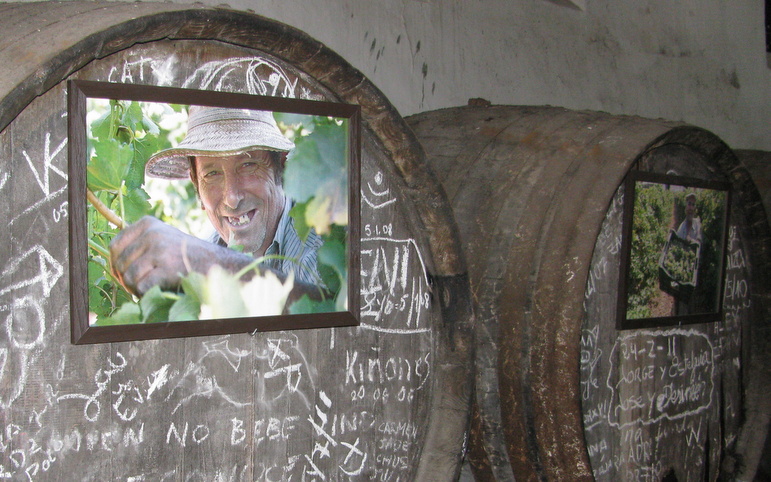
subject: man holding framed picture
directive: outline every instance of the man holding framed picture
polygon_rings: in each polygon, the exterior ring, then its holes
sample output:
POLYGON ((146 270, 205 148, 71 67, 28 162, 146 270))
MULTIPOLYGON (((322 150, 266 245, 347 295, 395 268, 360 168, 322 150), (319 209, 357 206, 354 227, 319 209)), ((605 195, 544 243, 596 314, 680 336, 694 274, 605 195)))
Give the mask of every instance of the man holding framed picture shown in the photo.
POLYGON ((290 300, 298 299, 305 293, 317 299, 324 295, 317 269, 317 252, 323 241, 313 230, 304 242, 300 239, 289 212, 293 204, 282 188, 283 170, 288 153, 295 145, 280 132, 271 113, 266 111, 216 107, 190 106, 187 134, 178 146, 158 152, 148 160, 145 171, 148 176, 172 180, 190 179, 194 185, 202 206, 216 232, 210 240, 199 239, 149 216, 125 228, 110 244, 110 256, 113 275, 131 292, 140 296, 156 285, 168 290, 177 288, 182 277, 191 272, 205 273, 216 264, 235 274, 252 263, 257 258, 264 258, 258 269, 274 271, 283 282, 291 272, 295 280, 290 300))

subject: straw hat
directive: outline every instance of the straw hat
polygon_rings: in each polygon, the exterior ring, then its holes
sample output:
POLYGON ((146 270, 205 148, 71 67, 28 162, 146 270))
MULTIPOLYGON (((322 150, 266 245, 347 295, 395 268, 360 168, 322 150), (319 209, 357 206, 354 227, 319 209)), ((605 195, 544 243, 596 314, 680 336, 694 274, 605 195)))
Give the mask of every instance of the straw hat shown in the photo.
POLYGON ((241 154, 255 150, 265 150, 288 152, 294 148, 294 144, 280 132, 271 112, 255 110, 199 106, 191 106, 189 111, 188 130, 186 136, 177 147, 162 150, 150 157, 144 170, 148 176, 167 179, 188 179, 189 156, 202 156, 223 157, 241 154))

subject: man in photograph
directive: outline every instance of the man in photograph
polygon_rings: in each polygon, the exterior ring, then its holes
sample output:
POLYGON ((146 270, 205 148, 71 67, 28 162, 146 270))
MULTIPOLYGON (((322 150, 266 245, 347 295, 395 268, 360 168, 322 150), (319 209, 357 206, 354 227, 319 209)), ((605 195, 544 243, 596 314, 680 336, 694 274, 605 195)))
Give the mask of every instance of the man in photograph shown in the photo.
MULTIPOLYGON (((691 243, 696 243, 701 245, 703 238, 701 222, 700 218, 696 217, 696 207, 697 197, 695 193, 691 192, 686 195, 685 200, 685 218, 678 227, 676 233, 679 238, 691 243)), ((696 312, 697 296, 692 294, 687 300, 676 299, 675 310, 674 314, 679 316, 691 314, 696 312)), ((697 282, 694 289, 698 290, 701 288, 697 282)))
POLYGON ((110 244, 111 271, 126 289, 139 296, 156 286, 166 289, 177 289, 182 277, 191 272, 207 273, 213 265, 218 265, 235 274, 261 256, 267 257, 258 269, 274 271, 282 281, 292 272, 295 280, 290 302, 305 294, 317 299, 321 293, 316 254, 323 241, 313 230, 304 243, 299 237, 289 214, 293 202, 283 191, 283 173, 287 155, 295 145, 282 134, 270 112, 254 110, 190 106, 187 134, 178 146, 158 152, 148 160, 145 171, 148 176, 171 180, 190 179, 194 185, 202 207, 215 230, 211 239, 205 240, 191 236, 153 217, 145 217, 121 231, 110 244))
POLYGON ((695 193, 690 193, 686 195, 685 202, 686 202, 685 211, 686 218, 681 223, 676 233, 680 238, 687 241, 701 244, 702 240, 702 232, 701 221, 696 215, 696 203, 697 199, 695 193))

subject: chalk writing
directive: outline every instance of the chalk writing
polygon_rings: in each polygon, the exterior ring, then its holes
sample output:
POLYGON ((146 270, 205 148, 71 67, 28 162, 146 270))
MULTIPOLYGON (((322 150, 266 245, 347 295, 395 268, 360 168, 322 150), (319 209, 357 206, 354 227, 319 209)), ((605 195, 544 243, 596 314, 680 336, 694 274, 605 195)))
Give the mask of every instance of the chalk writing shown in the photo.
POLYGON ((698 331, 674 329, 665 331, 640 331, 620 336, 609 356, 611 363, 620 355, 617 370, 610 369, 611 374, 618 373, 618 380, 609 374, 607 384, 615 401, 608 414, 609 425, 622 427, 638 423, 651 424, 666 418, 672 420, 695 414, 707 409, 712 402, 713 384, 712 374, 714 369, 712 344, 707 336, 698 331), (702 341, 701 345, 688 353, 671 355, 667 348, 673 337, 684 337, 702 341), (646 383, 648 388, 640 396, 639 384, 654 381, 659 383, 646 383), (625 369, 624 360, 633 360, 633 368, 625 369), (626 387, 635 387, 631 391, 626 387))
POLYGON ((63 139, 51 152, 51 134, 46 132, 43 153, 43 168, 42 177, 26 150, 22 150, 22 154, 31 170, 38 185, 46 197, 50 196, 51 192, 50 179, 50 172, 54 172, 65 180, 68 178, 66 172, 53 164, 53 160, 62 152, 67 143, 67 138, 63 139))
POLYGON ((110 382, 114 374, 119 373, 127 366, 127 362, 124 356, 118 351, 116 354, 117 362, 110 359, 106 360, 110 368, 97 370, 93 379, 97 389, 91 394, 85 394, 75 393, 62 395, 57 398, 57 402, 69 400, 85 400, 83 412, 85 419, 91 422, 95 421, 99 418, 101 411, 101 405, 100 396, 107 391, 110 382))
MULTIPOLYGON (((66 135, 52 150, 52 132, 45 132, 42 153, 30 153, 30 149, 22 149, 21 154, 36 183, 42 192, 42 197, 15 214, 8 223, 9 228, 14 226, 19 219, 27 219, 30 213, 36 212, 45 204, 65 195, 67 187, 66 183, 57 188, 53 187, 51 172, 66 182, 68 177, 65 169, 57 166, 54 161, 63 157, 64 148, 67 144, 66 135), (39 158, 42 158, 42 166, 37 166, 39 158)), ((3 186, 10 177, 7 172, 3 179, 3 186)), ((66 159, 58 161, 66 164, 66 159)))
POLYGON ((430 307, 430 291, 422 257, 413 239, 395 239, 387 237, 373 237, 361 239, 361 294, 364 300, 361 312, 363 326, 373 330, 391 333, 410 334, 424 332, 428 330, 421 322, 422 313, 430 307), (418 271, 423 275, 412 275, 411 260, 416 259, 419 264, 418 271), (381 323, 388 319, 392 319, 399 322, 393 326, 388 326, 381 323), (364 319, 371 319, 373 322, 365 322, 364 319))

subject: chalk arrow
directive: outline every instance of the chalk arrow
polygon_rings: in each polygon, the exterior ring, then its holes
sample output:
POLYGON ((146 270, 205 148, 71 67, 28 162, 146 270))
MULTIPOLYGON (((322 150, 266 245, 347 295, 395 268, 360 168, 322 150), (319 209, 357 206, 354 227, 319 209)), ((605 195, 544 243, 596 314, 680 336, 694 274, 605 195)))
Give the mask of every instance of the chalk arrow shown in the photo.
POLYGON ((36 284, 41 283, 46 297, 50 295, 51 290, 63 273, 63 268, 61 264, 49 254, 45 248, 39 245, 30 249, 9 264, 2 273, 2 279, 12 278, 16 272, 22 269, 25 273, 34 271, 34 264, 37 264, 38 275, 0 289, 0 296, 12 291, 36 284))

